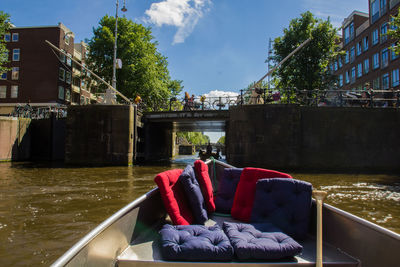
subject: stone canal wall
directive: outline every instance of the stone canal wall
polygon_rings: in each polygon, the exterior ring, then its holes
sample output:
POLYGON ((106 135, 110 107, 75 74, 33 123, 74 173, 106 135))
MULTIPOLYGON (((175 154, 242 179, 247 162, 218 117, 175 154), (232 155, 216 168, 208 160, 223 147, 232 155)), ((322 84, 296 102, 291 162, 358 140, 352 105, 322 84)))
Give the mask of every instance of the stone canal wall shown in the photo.
POLYGON ((226 137, 228 146, 227 161, 235 166, 254 166, 284 170, 291 169, 345 171, 400 171, 400 110, 396 109, 337 108, 302 107, 295 105, 257 105, 251 106, 232 107, 230 111, 229 130, 226 137))
POLYGON ((113 165, 127 165, 132 164, 134 147, 133 143, 134 137, 134 107, 127 105, 88 105, 86 106, 69 106, 68 113, 66 131, 65 162, 71 164, 100 166, 113 165))
POLYGON ((0 117, 0 161, 23 160, 29 159, 30 155, 30 150, 31 138, 29 128, 31 123, 31 119, 20 118, 4 117, 0 117))

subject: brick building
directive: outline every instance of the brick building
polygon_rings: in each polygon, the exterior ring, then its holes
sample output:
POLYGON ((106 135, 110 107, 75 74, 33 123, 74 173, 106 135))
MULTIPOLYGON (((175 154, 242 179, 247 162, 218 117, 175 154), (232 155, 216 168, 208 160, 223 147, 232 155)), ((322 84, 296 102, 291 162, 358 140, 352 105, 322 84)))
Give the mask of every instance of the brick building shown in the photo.
POLYGON ((346 53, 344 57, 340 58, 332 64, 331 68, 338 77, 338 88, 344 90, 365 90, 368 84, 372 89, 377 90, 400 89, 399 82, 399 77, 400 59, 389 48, 394 45, 394 41, 389 38, 386 34, 390 27, 391 16, 397 16, 400 5, 400 0, 369 0, 369 13, 354 11, 342 22, 342 48, 346 53))
POLYGON ((65 26, 61 22, 56 26, 30 27, 12 27, 8 33, 4 37, 9 53, 9 62, 8 67, 12 69, 5 73, 0 74, 0 114, 5 114, 16 105, 29 103, 33 106, 60 106, 72 104, 86 104, 97 100, 86 88, 85 81, 81 81, 82 73, 80 67, 62 54, 52 50, 45 40, 47 40, 79 61, 83 63, 86 52, 86 46, 83 42, 74 44, 74 34, 65 26))

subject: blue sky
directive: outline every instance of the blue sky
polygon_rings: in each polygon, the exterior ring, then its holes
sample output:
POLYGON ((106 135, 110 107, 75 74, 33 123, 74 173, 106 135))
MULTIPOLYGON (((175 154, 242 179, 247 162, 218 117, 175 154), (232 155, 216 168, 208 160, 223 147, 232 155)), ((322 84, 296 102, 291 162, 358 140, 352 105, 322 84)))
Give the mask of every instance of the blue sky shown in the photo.
MULTIPOLYGON (((126 0, 126 6, 128 10, 124 15, 128 18, 151 27, 160 52, 168 58, 170 74, 173 79, 183 80, 184 90, 196 95, 207 93, 214 90, 238 92, 250 83, 259 79, 266 73, 266 65, 265 60, 267 56, 268 39, 283 35, 283 28, 287 27, 290 20, 309 10, 319 17, 326 19, 329 15, 334 25, 339 27, 344 18, 348 16, 353 10, 368 12, 368 0, 282 0, 278 1, 264 0, 132 0, 126 0)), ((75 33, 76 41, 92 38, 92 28, 97 26, 100 18, 106 14, 115 16, 116 0, 70 0, 66 1, 42 0, 1 0, 0 9, 11 15, 11 20, 16 27, 54 25, 61 21, 75 33)), ((124 1, 120 0, 120 9, 124 1)))

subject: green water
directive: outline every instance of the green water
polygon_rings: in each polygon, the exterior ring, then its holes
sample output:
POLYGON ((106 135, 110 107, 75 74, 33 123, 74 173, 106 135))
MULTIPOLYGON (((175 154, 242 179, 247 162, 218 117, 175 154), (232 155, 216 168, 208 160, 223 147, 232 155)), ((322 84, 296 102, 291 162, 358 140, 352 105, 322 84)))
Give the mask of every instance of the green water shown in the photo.
MULTIPOLYGON (((167 169, 183 167, 194 160, 185 158, 173 163, 148 166, 118 167, 88 168, 67 168, 61 165, 55 165, 31 163, 0 163, 0 266, 46 266, 52 263, 70 247, 92 229, 122 207, 154 187, 153 179, 156 174, 167 169)), ((394 231, 400 233, 400 176, 394 175, 317 174, 291 173, 294 177, 311 182, 315 188, 327 190, 329 194, 327 202, 335 206, 394 231)))

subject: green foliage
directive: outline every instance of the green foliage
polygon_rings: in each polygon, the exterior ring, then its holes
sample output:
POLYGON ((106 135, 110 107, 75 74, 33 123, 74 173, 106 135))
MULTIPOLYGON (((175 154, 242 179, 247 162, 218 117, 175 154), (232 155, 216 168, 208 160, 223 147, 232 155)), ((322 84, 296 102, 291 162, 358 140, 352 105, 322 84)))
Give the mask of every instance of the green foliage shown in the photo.
MULTIPOLYGON (((162 55, 157 49, 157 42, 153 41, 154 37, 152 36, 151 29, 143 26, 123 17, 118 19, 117 58, 121 59, 123 64, 122 69, 117 69, 117 90, 129 98, 134 99, 138 93, 141 97, 143 102, 143 106, 150 110, 158 110, 163 108, 167 108, 170 96, 177 95, 182 89, 181 81, 171 81, 167 65, 167 58, 162 55)), ((89 58, 88 62, 95 71, 107 81, 112 81, 112 74, 114 43, 115 18, 106 15, 100 21, 98 27, 93 29, 94 36, 88 41, 89 47, 89 58)))
POLYGON ((390 26, 391 26, 388 32, 388 34, 395 42, 395 46, 392 48, 389 49, 393 49, 397 55, 400 55, 400 7, 399 9, 399 13, 395 16, 391 17, 394 19, 390 22, 390 26))
POLYGON ((2 11, 0 11, 0 74, 9 70, 10 69, 4 66, 8 63, 8 50, 5 43, 4 36, 9 30, 10 26, 10 22, 9 18, 10 18, 9 14, 5 13, 2 11))
MULTIPOLYGON (((328 65, 335 60, 339 53, 337 31, 332 25, 329 20, 325 21, 314 17, 312 13, 308 11, 302 14, 300 18, 296 18, 291 21, 289 27, 284 29, 284 36, 274 39, 274 54, 271 59, 277 64, 281 61, 302 43, 311 37, 313 39, 289 59, 272 75, 276 78, 277 83, 280 88, 295 88, 301 90, 328 89, 336 81, 336 77, 330 73, 328 65)), ((284 91, 283 93, 289 92, 289 95, 283 97, 290 102, 293 97, 294 91, 284 91)))
POLYGON ((219 144, 225 144, 225 136, 222 136, 222 138, 221 136, 217 142, 219 144))
POLYGON ((200 132, 177 132, 177 136, 180 137, 184 138, 190 143, 193 145, 198 145, 207 144, 211 141, 210 140, 209 136, 205 135, 200 132))

